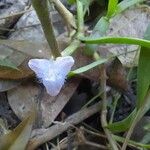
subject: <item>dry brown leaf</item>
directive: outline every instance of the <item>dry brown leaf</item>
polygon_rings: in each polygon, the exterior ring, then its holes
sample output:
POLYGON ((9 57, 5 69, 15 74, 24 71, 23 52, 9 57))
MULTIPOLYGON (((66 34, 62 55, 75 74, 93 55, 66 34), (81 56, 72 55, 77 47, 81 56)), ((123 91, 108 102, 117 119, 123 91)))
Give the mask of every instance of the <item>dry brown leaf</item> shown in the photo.
POLYGON ((9 91, 8 92, 8 100, 11 107, 17 116, 21 119, 23 119, 24 118, 26 113, 30 111, 32 109, 32 105, 39 100, 41 101, 41 107, 39 111, 41 111, 41 117, 42 115, 41 121, 45 127, 49 126, 55 119, 61 111, 66 104, 68 102, 78 86, 80 82, 80 80, 76 78, 75 78, 66 83, 64 87, 61 91, 58 96, 54 97, 49 96, 44 89, 44 92, 41 88, 37 83, 33 83, 32 81, 26 82, 23 84, 9 91))

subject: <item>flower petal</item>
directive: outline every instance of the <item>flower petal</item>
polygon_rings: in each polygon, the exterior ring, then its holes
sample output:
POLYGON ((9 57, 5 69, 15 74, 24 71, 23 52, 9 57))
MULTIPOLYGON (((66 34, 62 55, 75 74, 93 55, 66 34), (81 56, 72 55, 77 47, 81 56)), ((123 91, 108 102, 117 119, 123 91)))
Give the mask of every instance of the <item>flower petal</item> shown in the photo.
POLYGON ((28 63, 29 67, 35 72, 38 78, 40 78, 45 87, 46 87, 47 93, 51 95, 51 96, 55 96, 58 95, 61 89, 64 84, 66 77, 66 75, 70 72, 72 65, 73 67, 74 61, 73 57, 69 56, 64 56, 66 57, 60 57, 56 58, 56 60, 39 59, 31 59, 28 63))
POLYGON ((56 61, 55 62, 55 66, 56 64, 57 68, 59 68, 58 71, 59 69, 59 73, 63 75, 64 76, 65 76, 70 72, 71 68, 74 64, 74 60, 73 57, 69 56, 64 56, 66 57, 57 57, 56 61))
POLYGON ((28 65, 36 74, 38 78, 43 78, 47 73, 48 75, 48 71, 51 67, 52 66, 54 65, 54 61, 53 60, 41 59, 31 59, 30 61, 29 59, 28 65))

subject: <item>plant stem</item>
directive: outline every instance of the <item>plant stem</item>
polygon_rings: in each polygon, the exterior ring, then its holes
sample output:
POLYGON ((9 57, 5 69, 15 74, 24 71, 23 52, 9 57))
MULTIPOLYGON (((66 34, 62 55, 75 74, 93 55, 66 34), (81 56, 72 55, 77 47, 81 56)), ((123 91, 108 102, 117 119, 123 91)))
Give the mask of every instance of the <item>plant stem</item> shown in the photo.
POLYGON ((60 54, 57 42, 55 36, 52 23, 51 18, 49 16, 48 8, 48 4, 47 0, 33 0, 31 1, 34 8, 41 23, 44 33, 50 48, 51 48, 52 55, 56 58, 56 57, 60 56, 60 54))
POLYGON ((41 131, 41 134, 40 132, 40 131, 38 132, 35 131, 36 133, 40 133, 36 135, 32 138, 30 140, 28 145, 27 150, 33 150, 35 149, 40 145, 46 142, 51 140, 56 137, 60 134, 61 134, 65 131, 70 127, 73 125, 79 124, 79 123, 96 113, 102 108, 100 108, 101 106, 101 102, 99 102, 89 107, 79 111, 76 113, 75 113, 69 117, 65 120, 65 123, 62 123, 54 125, 46 129, 42 130, 41 131))
POLYGON ((75 1, 77 2, 77 30, 76 35, 75 35, 73 40, 69 46, 61 53, 63 56, 70 55, 80 46, 81 41, 79 39, 82 35, 83 37, 84 22, 84 17, 83 6, 81 2, 80 1, 80 0, 75 1))
POLYGON ((102 103, 101 118, 101 123, 104 131, 107 137, 112 150, 118 150, 117 144, 115 140, 114 140, 110 131, 106 128, 107 126, 107 118, 106 120, 107 114, 107 103, 106 88, 106 77, 107 79, 105 65, 102 65, 101 68, 101 87, 103 92, 102 97, 102 103))
POLYGON ((48 0, 53 3, 56 9, 62 17, 64 20, 68 28, 73 27, 71 28, 76 28, 76 25, 73 14, 64 6, 60 0, 48 0))
POLYGON ((66 49, 65 49, 61 52, 62 56, 64 56, 71 55, 80 45, 80 41, 76 39, 74 39, 66 49))
MULTIPOLYGON (((102 89, 101 91, 103 92, 101 96, 102 98, 102 102, 101 117, 101 124, 106 135, 112 150, 118 150, 117 144, 115 140, 114 141, 113 136, 112 134, 107 127, 108 123, 107 122, 107 102, 106 87, 106 81, 107 77, 106 72, 105 64, 103 64, 100 69, 101 73, 101 89, 102 89)), ((100 59, 100 57, 98 53, 96 51, 93 55, 94 59, 96 60, 100 59)))
POLYGON ((76 1, 77 5, 77 29, 78 33, 83 33, 84 25, 84 18, 83 5, 81 1, 79 0, 76 1))
POLYGON ((118 102, 119 98, 120 98, 120 94, 119 93, 116 95, 115 96, 113 104, 113 108, 109 122, 109 124, 113 123, 114 116, 118 102))

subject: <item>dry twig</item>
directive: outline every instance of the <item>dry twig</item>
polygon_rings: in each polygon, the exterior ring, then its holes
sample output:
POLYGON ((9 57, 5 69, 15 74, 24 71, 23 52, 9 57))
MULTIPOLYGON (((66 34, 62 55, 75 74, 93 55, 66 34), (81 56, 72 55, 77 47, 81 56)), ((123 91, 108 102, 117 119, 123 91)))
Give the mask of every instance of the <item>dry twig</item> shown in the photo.
POLYGON ((49 128, 44 130, 36 136, 32 138, 29 142, 27 149, 28 150, 33 150, 35 149, 42 144, 53 139, 54 138, 65 131, 70 127, 73 125, 77 124, 94 114, 100 111, 101 107, 101 102, 98 103, 94 105, 79 111, 76 113, 67 118, 64 123, 60 123, 52 126, 52 127, 49 128))

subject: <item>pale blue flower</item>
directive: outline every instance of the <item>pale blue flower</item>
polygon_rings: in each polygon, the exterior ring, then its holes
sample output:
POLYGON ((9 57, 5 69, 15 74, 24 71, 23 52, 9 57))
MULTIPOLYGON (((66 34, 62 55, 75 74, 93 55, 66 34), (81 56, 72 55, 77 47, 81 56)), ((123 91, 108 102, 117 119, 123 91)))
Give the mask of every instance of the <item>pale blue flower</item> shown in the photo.
POLYGON ((52 96, 54 96, 58 95, 61 89, 64 84, 67 74, 70 72, 71 68, 74 64, 74 60, 73 57, 69 56, 64 56, 66 57, 57 57, 56 60, 48 59, 33 59, 29 60, 28 64, 30 68, 34 71, 37 76, 42 82, 46 89, 48 94, 52 96))

